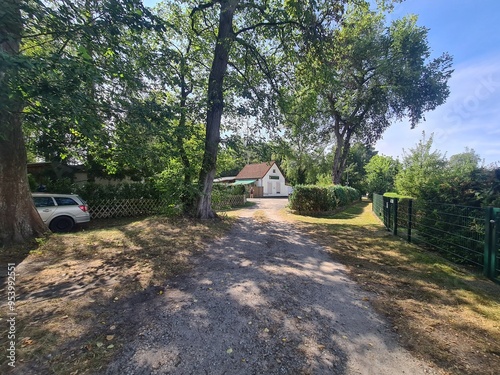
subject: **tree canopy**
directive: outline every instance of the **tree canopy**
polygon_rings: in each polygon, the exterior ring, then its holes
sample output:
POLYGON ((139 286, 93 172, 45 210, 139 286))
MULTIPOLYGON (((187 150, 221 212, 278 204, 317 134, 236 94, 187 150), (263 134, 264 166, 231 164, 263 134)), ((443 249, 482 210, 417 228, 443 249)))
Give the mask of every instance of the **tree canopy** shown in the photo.
POLYGON ((330 28, 325 37, 314 42, 301 59, 297 69, 298 85, 293 96, 301 97, 305 91, 308 103, 315 103, 314 117, 312 121, 319 124, 317 131, 335 142, 336 148, 332 169, 332 183, 340 183, 352 142, 359 141, 372 146, 394 121, 408 118, 412 127, 423 119, 425 112, 432 110, 444 102, 449 93, 447 82, 451 75, 451 57, 445 53, 439 57, 431 59, 427 36, 427 29, 417 25, 417 17, 410 16, 392 22, 387 27, 383 11, 371 11, 368 3, 350 3, 338 27, 330 28))
POLYGON ((368 2, 340 0, 299 1, 260 0, 164 1, 153 9, 145 8, 141 0, 8 0, 0 18, 1 45, 0 52, 0 153, 0 204, 15 213, 0 221, 1 243, 22 242, 40 234, 44 229, 30 199, 26 174, 27 150, 31 159, 70 164, 84 164, 91 176, 129 176, 138 181, 155 179, 174 195, 187 212, 201 218, 215 218, 211 203, 212 184, 216 174, 235 172, 246 163, 275 160, 282 166, 291 182, 299 183, 324 181, 330 168, 335 183, 348 183, 364 189, 364 166, 374 153, 371 146, 393 120, 408 117, 413 127, 423 118, 425 112, 442 103, 448 94, 447 81, 451 73, 451 58, 446 54, 431 60, 425 28, 416 25, 416 17, 408 17, 386 25, 383 13, 393 1, 383 1, 382 11, 371 11, 368 2), (247 122, 268 133, 269 139, 238 135, 247 122))

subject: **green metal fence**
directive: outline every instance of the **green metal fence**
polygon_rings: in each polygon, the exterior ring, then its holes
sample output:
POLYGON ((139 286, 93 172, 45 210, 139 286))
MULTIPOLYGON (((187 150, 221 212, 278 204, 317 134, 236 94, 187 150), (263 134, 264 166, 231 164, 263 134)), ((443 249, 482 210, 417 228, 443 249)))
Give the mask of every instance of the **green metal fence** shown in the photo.
POLYGON ((373 198, 373 211, 381 219, 388 230, 408 241, 434 249, 450 260, 454 262, 482 269, 485 276, 500 282, 500 232, 500 208, 484 208, 445 204, 408 199, 390 198, 375 194, 373 198))
POLYGON ((381 195, 375 194, 373 195, 372 204, 372 209, 374 213, 378 216, 381 221, 383 221, 383 208, 384 210, 383 196, 381 195))

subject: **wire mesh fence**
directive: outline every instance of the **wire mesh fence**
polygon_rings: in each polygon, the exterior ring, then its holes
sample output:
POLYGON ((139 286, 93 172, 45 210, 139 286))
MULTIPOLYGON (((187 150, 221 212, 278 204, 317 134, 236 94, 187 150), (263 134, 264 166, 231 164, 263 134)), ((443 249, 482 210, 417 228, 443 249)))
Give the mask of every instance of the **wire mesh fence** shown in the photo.
POLYGON ((483 269, 484 274, 498 282, 500 273, 500 237, 500 209, 462 206, 409 199, 388 198, 375 194, 373 198, 373 212, 381 219, 389 231, 409 241, 433 249, 448 259, 456 263, 483 269))
POLYGON ((404 226, 399 228, 398 235, 405 237, 411 242, 424 244, 435 248, 449 259, 457 263, 482 267, 484 263, 485 227, 485 212, 484 208, 462 206, 457 205, 433 203, 422 201, 403 200, 398 203, 398 218, 404 226), (408 211, 408 205, 412 201, 412 210, 408 211), (411 231, 408 236, 408 227, 411 231))
POLYGON ((373 194, 372 205, 372 209, 374 213, 378 216, 381 221, 384 221, 383 214, 383 206, 384 208, 383 196, 378 194, 373 194))

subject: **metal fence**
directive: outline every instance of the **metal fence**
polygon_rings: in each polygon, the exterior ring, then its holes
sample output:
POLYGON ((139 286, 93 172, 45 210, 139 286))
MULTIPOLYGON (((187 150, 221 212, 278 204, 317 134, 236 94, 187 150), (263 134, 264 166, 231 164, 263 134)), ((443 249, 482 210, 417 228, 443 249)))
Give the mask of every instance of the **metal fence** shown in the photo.
POLYGON ((500 250, 500 208, 488 207, 484 208, 445 204, 409 199, 388 198, 374 193, 373 202, 373 212, 381 219, 388 230, 408 241, 434 249, 450 260, 454 262, 482 269, 485 276, 500 282, 500 250))
MULTIPOLYGON (((156 199, 110 199, 106 200, 88 200, 89 208, 92 219, 127 217, 135 217, 165 214, 176 210, 175 206, 170 203, 166 200, 156 199)), ((228 196, 213 202, 212 206, 214 210, 221 210, 233 207, 244 205, 246 201, 244 194, 235 196, 228 196)))

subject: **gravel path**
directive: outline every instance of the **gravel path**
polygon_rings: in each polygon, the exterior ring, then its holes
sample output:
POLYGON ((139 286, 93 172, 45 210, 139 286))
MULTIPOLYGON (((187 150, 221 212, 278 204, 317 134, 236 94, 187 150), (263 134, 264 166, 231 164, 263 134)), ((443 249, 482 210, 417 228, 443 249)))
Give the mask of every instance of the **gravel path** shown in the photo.
POLYGON ((398 345, 389 325, 374 312, 368 302, 369 295, 350 280, 344 267, 331 259, 320 246, 311 241, 295 229, 292 224, 281 221, 277 211, 288 202, 282 199, 255 199, 258 204, 254 209, 244 210, 238 222, 227 237, 211 245, 203 256, 199 257, 192 272, 176 279, 168 285, 164 294, 145 303, 130 307, 129 313, 133 313, 134 339, 126 345, 120 355, 106 370, 104 374, 207 374, 211 375, 262 374, 362 374, 379 375, 416 374, 437 374, 432 367, 416 359, 398 345), (258 210, 265 213, 268 220, 264 222, 253 219, 253 214, 258 210))

